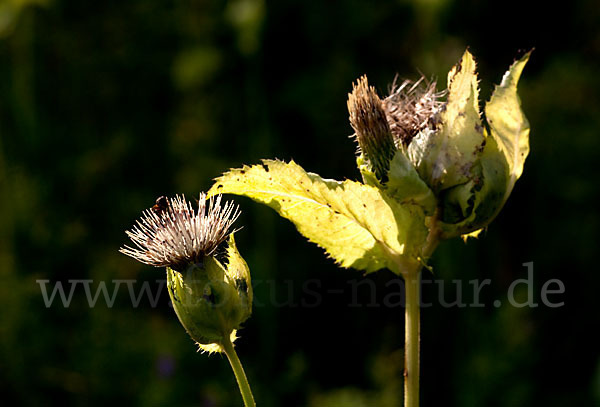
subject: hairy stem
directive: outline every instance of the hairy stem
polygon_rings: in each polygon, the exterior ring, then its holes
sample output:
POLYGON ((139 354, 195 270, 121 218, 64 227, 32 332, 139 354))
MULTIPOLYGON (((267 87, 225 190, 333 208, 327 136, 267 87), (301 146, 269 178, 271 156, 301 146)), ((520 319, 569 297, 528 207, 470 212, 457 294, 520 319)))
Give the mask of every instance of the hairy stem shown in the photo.
POLYGON ((256 405, 252 392, 243 368, 231 341, 228 335, 225 335, 222 346, 227 357, 230 363, 237 381, 244 403, 244 407, 255 407, 256 405))

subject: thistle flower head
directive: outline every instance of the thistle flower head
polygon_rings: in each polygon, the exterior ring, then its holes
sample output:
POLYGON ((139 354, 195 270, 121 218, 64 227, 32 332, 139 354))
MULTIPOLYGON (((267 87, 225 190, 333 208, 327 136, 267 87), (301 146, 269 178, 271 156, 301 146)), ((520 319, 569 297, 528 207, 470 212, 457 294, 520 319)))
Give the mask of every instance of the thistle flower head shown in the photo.
POLYGON ((390 163, 396 151, 395 145, 383 105, 374 88, 368 85, 367 76, 359 78, 348 98, 349 119, 359 146, 359 154, 363 155, 378 179, 382 180, 386 178, 390 163))
POLYGON ((198 202, 198 209, 194 210, 191 203, 186 201, 183 195, 172 198, 160 197, 152 208, 144 211, 141 217, 133 228, 126 233, 137 247, 124 246, 118 251, 143 263, 157 267, 170 267, 176 270, 180 270, 191 264, 200 263, 204 257, 212 255, 216 249, 227 237, 231 233, 230 228, 240 214, 238 207, 231 201, 221 205, 221 196, 211 197, 208 201, 208 207, 205 193, 201 193, 198 202))
POLYGON ((391 132, 397 146, 403 145, 407 146, 415 135, 428 126, 432 121, 436 114, 442 107, 444 103, 439 100, 444 94, 444 92, 436 92, 436 82, 432 82, 426 83, 423 77, 415 82, 406 80, 398 86, 395 79, 390 91, 390 95, 383 100, 383 106, 391 132))

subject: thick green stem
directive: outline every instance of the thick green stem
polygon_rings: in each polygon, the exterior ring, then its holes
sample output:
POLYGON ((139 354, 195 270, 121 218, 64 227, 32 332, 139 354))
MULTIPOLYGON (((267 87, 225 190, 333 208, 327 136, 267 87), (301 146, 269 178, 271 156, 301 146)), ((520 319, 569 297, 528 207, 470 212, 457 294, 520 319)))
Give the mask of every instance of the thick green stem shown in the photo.
POLYGON ((227 335, 225 338, 221 344, 230 363, 237 381, 244 403, 244 407, 255 407, 256 405, 252 392, 243 368, 231 341, 227 335))
POLYGON ((405 368, 404 373, 405 377, 404 388, 404 407, 418 407, 419 403, 419 385, 420 363, 419 364, 420 353, 420 270, 418 272, 405 276, 406 303, 405 308, 405 368))

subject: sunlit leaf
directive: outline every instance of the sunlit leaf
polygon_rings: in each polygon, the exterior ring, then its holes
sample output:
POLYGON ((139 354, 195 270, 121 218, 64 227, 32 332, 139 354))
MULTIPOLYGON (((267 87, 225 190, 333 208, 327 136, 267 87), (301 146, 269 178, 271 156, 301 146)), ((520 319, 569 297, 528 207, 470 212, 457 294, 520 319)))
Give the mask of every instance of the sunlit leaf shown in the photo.
POLYGON ((504 76, 500 85, 496 87, 491 99, 486 106, 485 110, 490 132, 484 131, 485 145, 478 160, 472 168, 472 179, 466 183, 453 187, 445 193, 443 203, 444 223, 442 224, 443 236, 447 238, 467 234, 480 229, 490 223, 500 211, 511 192, 516 181, 522 173, 525 159, 529 151, 529 125, 521 109, 516 86, 521 73, 529 57, 529 53, 513 64, 504 76))
POLYGON ((251 314, 253 298, 253 293, 250 272, 248 265, 239 252, 236 245, 234 237, 234 233, 231 233, 228 241, 228 245, 226 253, 227 257, 226 274, 229 279, 238 292, 240 300, 243 304, 244 315, 241 319, 247 319, 251 314))
POLYGON ((491 222, 500 210, 505 202, 506 192, 509 177, 508 172, 508 165, 504 156, 498 148, 496 141, 492 137, 487 136, 485 146, 477 166, 477 175, 469 182, 450 189, 446 194, 444 202, 446 215, 445 223, 441 224, 444 238, 449 238, 471 233, 484 227, 491 222), (461 221, 448 224, 453 210, 455 217, 461 221))
POLYGON ((521 108, 520 100, 517 93, 517 84, 524 67, 530 57, 530 51, 519 60, 515 62, 505 74, 500 85, 496 87, 490 100, 485 107, 486 117, 491 131, 491 135, 496 141, 499 148, 505 156, 509 166, 510 177, 506 192, 506 198, 510 194, 516 181, 522 174, 525 160, 529 152, 529 135, 530 129, 528 121, 521 108))
POLYGON ((410 203, 421 206, 425 213, 430 215, 435 211, 436 201, 434 194, 424 181, 420 178, 417 172, 402 150, 398 150, 390 164, 390 169, 388 173, 388 180, 385 185, 387 194, 404 204, 410 203))
POLYGON ((481 228, 483 229, 478 229, 472 232, 462 235, 461 238, 462 238, 464 242, 466 242, 471 238, 477 239, 481 233, 485 229, 481 228))
POLYGON ((366 164, 362 154, 357 157, 357 165, 362 177, 364 184, 378 188, 385 191, 388 196, 393 198, 402 204, 409 204, 418 205, 424 211, 426 215, 430 215, 435 211, 436 201, 434 194, 424 181, 421 179, 402 149, 396 151, 396 153, 390 163, 390 168, 386 175, 387 181, 382 184, 366 164))
POLYGON ((293 222, 301 234, 321 247, 343 267, 352 267, 370 272, 386 267, 398 273, 399 264, 414 264, 419 256, 417 248, 422 246, 427 233, 422 210, 416 205, 402 205, 377 188, 348 180, 341 182, 324 179, 315 174, 308 173, 294 162, 287 163, 273 160, 265 160, 262 165, 247 166, 232 170, 217 179, 209 194, 228 193, 246 196, 272 207, 283 217, 293 222))
POLYGON ((482 147, 484 140, 478 103, 478 83, 475 60, 467 50, 461 60, 448 74, 448 95, 446 107, 440 114, 439 119, 441 128, 436 131, 425 130, 415 137, 409 146, 408 153, 411 160, 418 170, 422 178, 437 192, 469 181, 472 177, 472 171, 482 147))

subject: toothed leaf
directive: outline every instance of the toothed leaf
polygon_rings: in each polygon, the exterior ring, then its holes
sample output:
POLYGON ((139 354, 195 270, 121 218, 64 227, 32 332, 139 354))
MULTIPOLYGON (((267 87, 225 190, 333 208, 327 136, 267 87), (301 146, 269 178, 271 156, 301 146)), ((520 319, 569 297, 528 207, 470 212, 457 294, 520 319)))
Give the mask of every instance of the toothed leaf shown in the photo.
POLYGON ((447 102, 443 111, 439 113, 439 128, 434 131, 427 129, 416 136, 409 146, 408 152, 411 160, 418 170, 422 178, 427 181, 428 185, 437 192, 469 181, 472 177, 472 171, 480 153, 484 141, 478 104, 478 83, 475 60, 467 50, 461 60, 448 74, 448 93, 447 102))
POLYGON ((502 208, 523 170, 524 163, 529 151, 529 124, 521 108, 517 90, 517 82, 530 55, 529 53, 514 63, 505 74, 501 83, 495 90, 485 109, 491 134, 486 134, 486 143, 477 167, 481 169, 480 174, 467 183, 456 187, 449 191, 445 200, 446 207, 453 205, 461 210, 461 214, 465 219, 453 225, 444 225, 444 237, 451 237, 464 234, 484 227, 492 221, 502 208))
POLYGON ((341 182, 325 179, 315 174, 308 173, 294 162, 286 163, 281 161, 265 160, 262 165, 247 166, 229 171, 217 179, 209 194, 228 193, 246 196, 273 208, 283 217, 293 222, 301 234, 321 247, 343 267, 351 267, 369 272, 384 268, 398 272, 398 262, 415 263, 419 256, 417 248, 422 246, 427 233, 422 210, 414 205, 402 205, 377 188, 348 180, 341 182))

